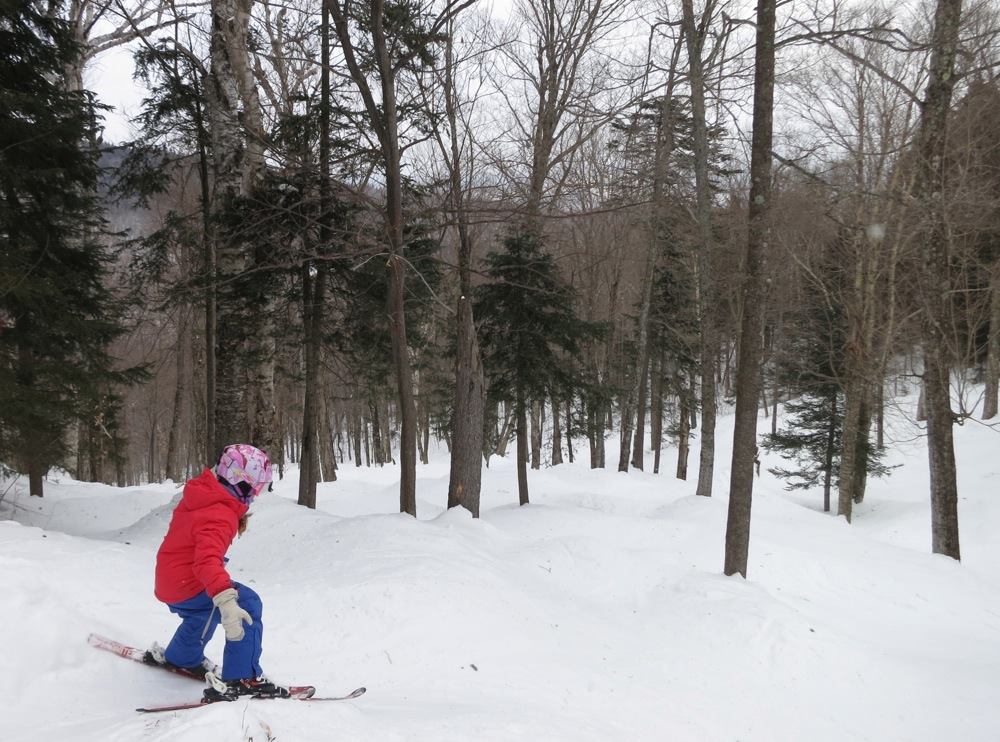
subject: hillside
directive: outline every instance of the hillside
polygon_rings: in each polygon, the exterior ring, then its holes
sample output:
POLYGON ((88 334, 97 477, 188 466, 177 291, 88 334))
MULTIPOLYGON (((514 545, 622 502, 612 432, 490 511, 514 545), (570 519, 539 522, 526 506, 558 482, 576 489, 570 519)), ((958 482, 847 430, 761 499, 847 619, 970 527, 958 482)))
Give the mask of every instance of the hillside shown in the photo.
MULTIPOLYGON (((368 686, 363 698, 343 703, 239 702, 156 716, 137 715, 135 706, 191 701, 200 695, 198 684, 96 652, 84 640, 92 630, 139 646, 169 639, 176 620, 152 595, 153 560, 178 488, 171 483, 123 489, 52 478, 43 501, 28 499, 24 481, 3 483, 0 529, 0 632, 8 642, 0 657, 0 697, 4 697, 4 740, 140 740, 424 741, 557 740, 573 741, 994 740, 1000 723, 1000 575, 1000 439, 995 431, 973 422, 956 429, 960 477, 963 564, 931 554, 925 443, 905 421, 912 399, 905 398, 893 415, 892 478, 873 483, 851 526, 821 511, 819 493, 789 494, 764 470, 755 493, 748 580, 721 576, 732 417, 720 418, 716 496, 693 497, 694 481, 680 482, 667 473, 591 471, 586 461, 530 473, 532 505, 517 508, 514 462, 494 459, 484 474, 483 517, 475 522, 462 511, 444 512, 449 467, 443 453, 418 471, 418 520, 397 513, 397 470, 342 467, 339 482, 321 485, 317 512, 295 506, 295 470, 257 503, 249 532, 230 549, 232 575, 255 586, 265 605, 264 669, 277 681, 315 684, 324 696, 368 686)), ((665 451, 664 472, 672 472, 675 450, 665 451)), ((221 630, 209 654, 221 658, 221 630)))

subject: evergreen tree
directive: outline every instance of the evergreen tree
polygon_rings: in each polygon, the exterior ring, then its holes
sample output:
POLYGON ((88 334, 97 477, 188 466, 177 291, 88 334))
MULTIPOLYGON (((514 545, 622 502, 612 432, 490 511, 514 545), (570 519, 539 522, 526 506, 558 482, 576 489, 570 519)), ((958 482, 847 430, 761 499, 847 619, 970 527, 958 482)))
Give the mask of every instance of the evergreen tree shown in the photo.
POLYGON ((533 401, 549 399, 553 394, 563 396, 577 384, 578 372, 573 361, 579 358, 581 342, 602 332, 601 326, 579 319, 573 312, 574 290, 559 277, 553 257, 541 249, 535 236, 529 233, 510 235, 504 242, 504 250, 491 252, 486 258, 486 274, 491 280, 477 290, 474 314, 479 319, 484 367, 488 385, 488 395, 492 402, 505 401, 513 405, 517 428, 519 501, 522 505, 528 503, 527 472, 527 410, 533 401))
MULTIPOLYGON (((844 373, 846 333, 846 321, 842 309, 826 302, 821 293, 817 293, 804 297, 801 311, 789 318, 785 345, 776 365, 779 382, 793 397, 783 405, 788 417, 776 434, 767 436, 762 443, 766 450, 776 452, 794 466, 769 468, 771 473, 786 480, 788 489, 807 489, 822 485, 824 493, 824 510, 829 512, 831 486, 839 481, 843 440, 844 393, 841 383, 844 373)), ((861 460, 869 475, 882 476, 889 470, 882 462, 882 452, 864 436, 861 460)))
POLYGON ((106 348, 121 329, 115 317, 116 302, 104 284, 109 265, 108 251, 96 238, 102 227, 95 198, 98 170, 96 149, 92 145, 96 113, 91 96, 85 92, 68 92, 60 85, 62 71, 80 54, 64 22, 54 17, 48 6, 37 2, 1 2, 0 7, 0 167, 0 459, 28 472, 31 495, 42 496, 42 480, 49 468, 61 462, 67 452, 66 427, 86 411, 92 411, 112 383, 125 377, 111 372, 106 348))

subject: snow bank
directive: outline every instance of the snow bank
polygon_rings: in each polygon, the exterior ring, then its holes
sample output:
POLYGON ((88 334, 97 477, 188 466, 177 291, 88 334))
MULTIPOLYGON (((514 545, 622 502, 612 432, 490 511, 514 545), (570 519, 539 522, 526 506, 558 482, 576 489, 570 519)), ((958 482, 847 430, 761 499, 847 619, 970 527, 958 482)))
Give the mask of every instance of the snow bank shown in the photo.
MULTIPOLYGON (((172 484, 120 489, 63 480, 48 484, 44 501, 31 501, 22 482, 7 496, 0 524, 0 633, 8 642, 0 657, 0 698, 4 698, 5 740, 404 740, 408 742, 489 740, 994 740, 1000 719, 1000 579, 993 569, 1000 555, 998 434, 978 424, 956 429, 961 473, 963 564, 931 554, 925 454, 921 438, 893 452, 894 476, 872 485, 851 526, 817 510, 818 494, 788 494, 765 472, 755 493, 748 581, 721 576, 732 419, 721 419, 715 498, 693 497, 694 482, 679 482, 667 473, 591 471, 585 462, 530 473, 532 505, 518 508, 513 462, 494 459, 484 474, 483 518, 446 510, 447 460, 441 456, 418 470, 418 520, 397 513, 397 471, 343 467, 337 483, 320 485, 317 512, 295 506, 295 470, 258 504, 247 535, 230 549, 233 578, 252 584, 265 600, 265 670, 279 681, 316 684, 322 696, 368 686, 361 700, 323 704, 245 701, 156 716, 135 715, 136 706, 189 701, 201 695, 198 684, 96 652, 84 642, 91 630, 139 645, 168 639, 176 621, 151 595, 153 559, 178 489, 172 484)), ((666 453, 663 472, 673 471, 673 450, 666 453)), ((209 653, 221 657, 221 631, 209 653)))

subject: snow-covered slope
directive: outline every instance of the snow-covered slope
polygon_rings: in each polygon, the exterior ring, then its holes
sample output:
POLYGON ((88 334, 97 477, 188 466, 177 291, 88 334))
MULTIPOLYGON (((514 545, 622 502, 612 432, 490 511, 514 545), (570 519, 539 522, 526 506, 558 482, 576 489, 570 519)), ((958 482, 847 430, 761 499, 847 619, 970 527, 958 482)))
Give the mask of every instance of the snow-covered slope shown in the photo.
MULTIPOLYGON (((518 740, 741 740, 995 740, 1000 728, 1000 492, 1000 434, 975 423, 956 429, 960 470, 963 564, 931 554, 925 447, 898 415, 892 434, 912 440, 894 451, 890 463, 901 465, 889 480, 873 483, 851 526, 821 511, 818 493, 789 495, 764 471, 755 493, 748 580, 722 577, 731 418, 720 419, 716 496, 693 497, 694 483, 673 479, 675 450, 665 452, 662 474, 591 471, 586 461, 530 473, 532 505, 518 508, 513 462, 494 459, 484 474, 483 517, 475 521, 462 511, 444 511, 448 469, 443 454, 418 471, 418 520, 397 513, 397 470, 342 467, 339 482, 321 485, 317 512, 295 506, 295 471, 256 504, 250 532, 230 549, 232 574, 261 593, 265 607, 265 670, 277 680, 318 685, 321 696, 368 686, 361 700, 326 704, 245 701, 156 716, 136 715, 135 706, 190 701, 201 695, 198 684, 96 652, 84 640, 91 630, 139 645, 168 640, 176 619, 151 594, 154 555, 179 489, 172 484, 120 489, 64 480, 48 482, 44 501, 29 499, 20 481, 5 496, 0 525, 0 705, 4 740, 282 740, 463 741, 518 740)), ((209 654, 221 657, 221 630, 209 654)))

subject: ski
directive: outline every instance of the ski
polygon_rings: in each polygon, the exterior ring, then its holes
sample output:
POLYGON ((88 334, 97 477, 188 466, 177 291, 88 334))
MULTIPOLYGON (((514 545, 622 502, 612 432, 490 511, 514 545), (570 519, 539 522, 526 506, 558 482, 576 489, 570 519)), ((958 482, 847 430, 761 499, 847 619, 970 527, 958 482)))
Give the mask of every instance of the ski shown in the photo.
MULTIPOLYGON (((296 700, 307 702, 341 701, 358 698, 366 692, 366 687, 361 687, 344 696, 330 697, 316 697, 308 695, 294 693, 289 698, 242 696, 235 700, 239 701, 244 699, 252 701, 277 700, 296 700)), ((140 707, 135 710, 141 713, 157 713, 192 709, 199 708, 217 703, 227 703, 221 700, 212 702, 204 701, 189 703, 149 707, 140 707)))
MULTIPOLYGON (((88 636, 88 643, 92 646, 123 658, 137 662, 148 667, 158 668, 174 674, 204 683, 205 678, 182 668, 147 661, 145 657, 146 651, 138 648, 127 645, 97 634, 93 633, 88 636)), ((295 698, 303 700, 315 693, 315 688, 311 686, 289 686, 289 690, 295 698)))
POLYGON ((127 645, 97 634, 93 633, 88 636, 88 643, 94 647, 111 653, 123 658, 131 660, 147 666, 161 669, 180 676, 203 682, 205 678, 181 668, 146 661, 145 657, 146 651, 138 648, 127 645))

